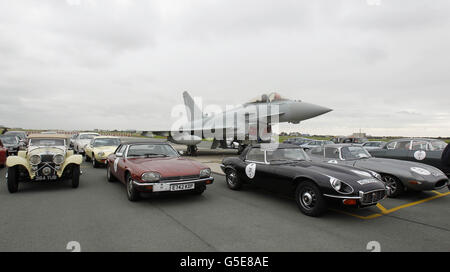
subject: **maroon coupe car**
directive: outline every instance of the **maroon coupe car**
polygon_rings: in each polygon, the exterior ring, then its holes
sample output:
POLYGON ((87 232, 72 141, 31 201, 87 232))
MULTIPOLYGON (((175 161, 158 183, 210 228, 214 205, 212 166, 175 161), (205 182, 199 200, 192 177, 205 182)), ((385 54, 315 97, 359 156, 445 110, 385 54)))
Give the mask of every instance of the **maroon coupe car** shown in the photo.
POLYGON ((6 161, 8 150, 8 149, 4 147, 2 142, 1 141, 0 139, 0 167, 2 168, 6 165, 6 161))
POLYGON ((211 169, 201 163, 196 161, 180 157, 179 153, 168 143, 154 142, 137 142, 135 143, 124 143, 119 146, 114 153, 108 156, 107 161, 107 179, 111 182, 118 180, 125 184, 127 189, 127 194, 130 201, 134 201, 138 200, 140 196, 140 192, 162 192, 189 191, 195 194, 202 194, 206 188, 206 185, 213 183, 214 179, 211 175, 211 169))

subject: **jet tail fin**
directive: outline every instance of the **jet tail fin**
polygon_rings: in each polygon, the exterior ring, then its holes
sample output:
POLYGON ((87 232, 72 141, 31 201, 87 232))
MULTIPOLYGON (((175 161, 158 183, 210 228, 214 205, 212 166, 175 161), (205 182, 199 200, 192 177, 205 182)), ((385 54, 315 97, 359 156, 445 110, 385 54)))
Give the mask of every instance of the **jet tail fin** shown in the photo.
POLYGON ((185 105, 188 110, 188 118, 191 122, 192 121, 196 118, 194 117, 201 118, 202 116, 202 111, 195 103, 193 99, 186 90, 184 93, 183 91, 183 96, 185 105))

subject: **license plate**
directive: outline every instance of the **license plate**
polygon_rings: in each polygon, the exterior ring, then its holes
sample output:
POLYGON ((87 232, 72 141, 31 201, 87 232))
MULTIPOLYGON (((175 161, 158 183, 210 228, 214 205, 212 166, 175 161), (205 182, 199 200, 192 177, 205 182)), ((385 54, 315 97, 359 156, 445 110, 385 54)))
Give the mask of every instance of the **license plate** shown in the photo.
POLYGON ((35 178, 37 182, 38 181, 52 181, 57 180, 58 177, 55 175, 51 175, 53 176, 38 176, 35 178))
POLYGON ((194 189, 195 187, 195 183, 191 183, 175 184, 173 185, 161 183, 158 183, 153 185, 153 192, 170 191, 180 191, 194 189))
POLYGON ((170 188, 171 191, 178 191, 194 189, 195 185, 195 183, 187 183, 185 184, 181 184, 171 185, 170 188))

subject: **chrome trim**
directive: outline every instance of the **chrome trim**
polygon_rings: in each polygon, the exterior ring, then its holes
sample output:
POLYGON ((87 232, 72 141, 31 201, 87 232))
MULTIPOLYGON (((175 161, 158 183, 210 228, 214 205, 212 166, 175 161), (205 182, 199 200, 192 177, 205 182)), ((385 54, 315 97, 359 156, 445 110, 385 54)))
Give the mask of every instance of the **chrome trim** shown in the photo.
POLYGON ((359 195, 358 197, 352 196, 340 196, 325 194, 323 194, 324 196, 333 198, 342 199, 355 199, 360 200, 361 198, 359 195))
POLYGON ((133 184, 137 186, 152 186, 156 184, 167 184, 171 185, 188 183, 201 182, 206 181, 210 181, 215 179, 213 177, 209 177, 207 178, 190 180, 186 180, 174 182, 138 182, 134 180, 133 179, 133 184))

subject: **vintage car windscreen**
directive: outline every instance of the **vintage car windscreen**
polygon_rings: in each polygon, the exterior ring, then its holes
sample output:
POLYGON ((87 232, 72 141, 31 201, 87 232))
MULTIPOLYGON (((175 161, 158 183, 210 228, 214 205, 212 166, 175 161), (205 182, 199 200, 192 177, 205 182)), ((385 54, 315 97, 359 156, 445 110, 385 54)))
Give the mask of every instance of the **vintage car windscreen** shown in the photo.
POLYGON ((135 145, 131 145, 128 150, 127 155, 127 157, 138 157, 142 156, 149 157, 155 156, 170 157, 178 157, 178 153, 169 145, 165 144, 139 144, 135 145))
POLYGON ((16 144, 18 143, 18 139, 15 137, 0 137, 0 139, 3 143, 4 144, 8 144, 8 145, 12 144, 16 144))
POLYGON ((299 148, 279 148, 273 151, 266 151, 266 155, 267 159, 268 162, 281 161, 301 161, 310 160, 309 156, 307 155, 303 149, 299 148))
POLYGON ((30 139, 29 145, 32 146, 64 146, 65 144, 65 140, 63 139, 57 139, 51 138, 53 139, 30 139))
POLYGON ((120 144, 120 140, 116 138, 100 138, 98 139, 94 139, 93 143, 92 144, 93 147, 110 146, 117 146, 120 144))
POLYGON ((354 160, 366 158, 370 158, 371 156, 363 147, 357 146, 349 146, 347 147, 342 147, 341 150, 341 154, 344 160, 354 160))

